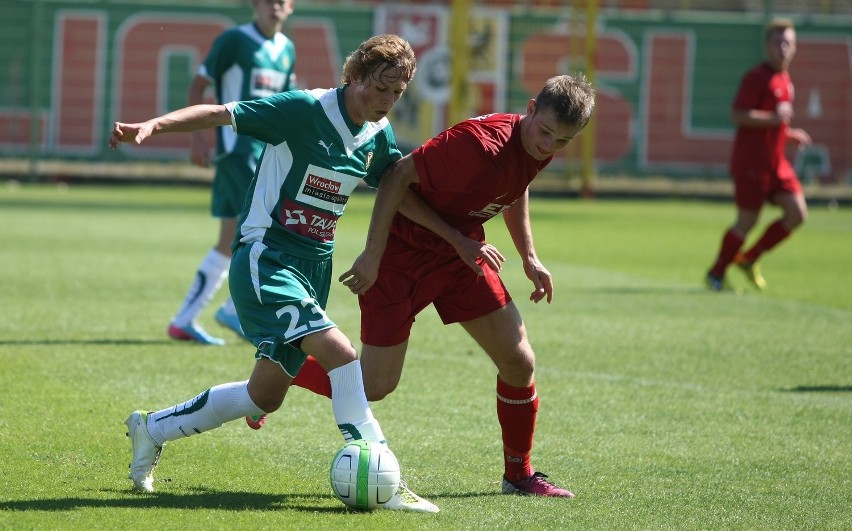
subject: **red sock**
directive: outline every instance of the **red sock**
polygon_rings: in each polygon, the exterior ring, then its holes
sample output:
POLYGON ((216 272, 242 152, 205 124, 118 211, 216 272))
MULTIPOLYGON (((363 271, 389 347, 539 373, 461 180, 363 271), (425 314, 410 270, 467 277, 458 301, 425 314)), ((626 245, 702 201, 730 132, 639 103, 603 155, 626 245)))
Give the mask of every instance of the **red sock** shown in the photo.
POLYGON ((758 241, 744 255, 745 260, 752 263, 757 261, 761 254, 772 249, 778 244, 789 236, 790 232, 780 219, 770 225, 758 241))
POLYGON ((744 237, 739 234, 731 228, 724 233, 717 259, 709 273, 716 277, 720 278, 724 276, 727 268, 737 253, 740 249, 744 242, 744 237))
POLYGON ((330 398, 332 394, 330 380, 327 373, 319 363, 313 357, 309 355, 304 364, 297 374, 292 383, 320 395, 330 398))
POLYGON ((504 463, 506 480, 517 481, 531 476, 533 472, 530 462, 530 453, 532 448, 538 405, 538 399, 534 383, 530 387, 524 388, 514 387, 504 383, 498 376, 497 383, 497 416, 501 427, 504 452, 504 463))

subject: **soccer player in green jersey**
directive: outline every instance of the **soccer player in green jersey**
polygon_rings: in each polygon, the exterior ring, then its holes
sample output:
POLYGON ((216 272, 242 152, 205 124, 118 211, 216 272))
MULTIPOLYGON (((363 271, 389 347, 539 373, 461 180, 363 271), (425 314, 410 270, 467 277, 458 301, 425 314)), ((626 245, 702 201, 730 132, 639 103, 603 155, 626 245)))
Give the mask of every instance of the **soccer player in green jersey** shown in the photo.
MULTIPOLYGON (((385 438, 366 401, 360 363, 353 345, 325 312, 331 281, 335 226, 359 180, 376 187, 385 169, 401 157, 387 115, 414 76, 417 61, 408 42, 393 34, 369 38, 345 59, 340 88, 291 91, 252 101, 230 102, 224 105, 194 105, 138 124, 115 123, 108 142, 113 149, 123 142, 140 143, 153 134, 188 132, 219 126, 231 126, 237 133, 253 136, 266 144, 241 212, 230 267, 230 288, 244 334, 256 347, 255 365, 249 380, 216 385, 189 400, 155 412, 134 411, 126 420, 133 453, 130 476, 137 490, 153 491, 153 472, 165 442, 205 432, 231 420, 273 412, 279 408, 293 379, 309 354, 328 371, 333 391, 332 408, 337 425, 346 440, 359 439, 384 442, 385 438)), ((383 508, 437 513, 438 508, 401 485, 396 495, 383 508)))
MULTIPOLYGON (((188 104, 194 105, 203 103, 204 90, 211 84, 215 87, 216 101, 223 104, 232 101, 252 100, 295 89, 295 43, 282 33, 283 24, 293 12, 294 0, 252 0, 253 21, 228 29, 215 39, 188 91, 188 104)), ((223 345, 225 341, 206 332, 197 321, 199 315, 219 289, 227 276, 231 258, 231 244, 234 240, 238 217, 264 145, 262 141, 246 135, 239 135, 230 127, 217 127, 215 156, 211 161, 211 151, 204 132, 193 132, 190 157, 193 164, 203 167, 215 163, 215 173, 212 188, 211 214, 220 220, 219 238, 200 263, 193 281, 180 308, 169 324, 168 335, 175 339, 196 342, 207 345, 223 345)), ((232 299, 228 298, 214 316, 220 324, 243 336, 232 299)))

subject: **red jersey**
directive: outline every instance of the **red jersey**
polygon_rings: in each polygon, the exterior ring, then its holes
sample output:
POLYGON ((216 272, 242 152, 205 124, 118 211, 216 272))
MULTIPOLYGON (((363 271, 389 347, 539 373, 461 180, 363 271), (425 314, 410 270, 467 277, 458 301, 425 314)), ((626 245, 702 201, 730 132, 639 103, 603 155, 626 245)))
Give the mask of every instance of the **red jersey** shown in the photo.
MULTIPOLYGON (((439 134, 412 152, 412 156, 420 181, 411 189, 446 222, 468 237, 484 241, 483 223, 500 213, 525 194, 530 181, 553 159, 537 160, 528 154, 522 145, 520 126, 521 116, 516 114, 492 114, 466 120, 439 134)), ((391 232, 415 247, 432 250, 444 254, 455 254, 454 248, 427 229, 397 213, 391 232)))
MULTIPOLYGON (((779 166, 786 162, 785 150, 787 123, 774 127, 737 127, 730 168, 731 175, 738 176, 750 174, 777 174, 779 166)), ((793 84, 788 73, 775 71, 768 63, 762 63, 746 73, 742 80, 733 104, 734 109, 755 109, 774 112, 781 105, 792 105, 794 94, 793 84)))

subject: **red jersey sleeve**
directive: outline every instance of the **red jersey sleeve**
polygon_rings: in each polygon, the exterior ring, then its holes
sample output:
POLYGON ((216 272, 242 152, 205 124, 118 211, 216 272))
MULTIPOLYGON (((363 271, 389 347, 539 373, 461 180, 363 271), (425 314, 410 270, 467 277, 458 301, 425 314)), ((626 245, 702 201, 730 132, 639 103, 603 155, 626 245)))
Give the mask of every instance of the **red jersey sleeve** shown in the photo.
POLYGON ((735 109, 758 109, 760 105, 763 94, 766 88, 766 81, 765 77, 760 70, 750 70, 742 79, 734 100, 732 107, 735 109))
POLYGON ((424 193, 429 194, 433 192, 460 192, 470 189, 483 165, 488 163, 483 156, 483 148, 474 135, 465 129, 456 127, 447 130, 434 137, 413 151, 412 155, 420 182, 419 186, 424 193))

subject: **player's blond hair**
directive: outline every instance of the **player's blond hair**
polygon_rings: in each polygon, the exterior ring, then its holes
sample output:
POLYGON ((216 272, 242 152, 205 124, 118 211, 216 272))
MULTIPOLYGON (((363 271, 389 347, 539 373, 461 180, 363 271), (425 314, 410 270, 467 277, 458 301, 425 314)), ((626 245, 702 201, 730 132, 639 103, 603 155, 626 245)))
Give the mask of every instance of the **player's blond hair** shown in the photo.
POLYGON ((595 91, 583 74, 572 75, 561 75, 548 79, 540 92, 535 98, 536 110, 545 108, 553 111, 556 117, 560 122, 585 126, 591 118, 595 103, 595 91))
POLYGON ((793 19, 788 18, 775 18, 766 25, 764 29, 764 41, 767 43, 776 32, 783 32, 789 29, 795 30, 793 19))
POLYGON ((416 59, 413 50, 408 42, 397 35, 385 34, 372 37, 364 42, 354 51, 348 55, 343 66, 341 80, 344 85, 354 82, 362 82, 372 77, 378 80, 377 76, 383 76, 390 71, 397 71, 400 78, 389 80, 393 83, 399 79, 407 83, 413 79, 416 69, 416 59))

